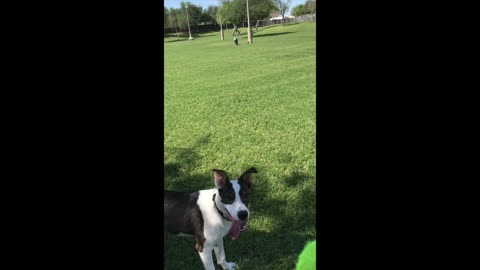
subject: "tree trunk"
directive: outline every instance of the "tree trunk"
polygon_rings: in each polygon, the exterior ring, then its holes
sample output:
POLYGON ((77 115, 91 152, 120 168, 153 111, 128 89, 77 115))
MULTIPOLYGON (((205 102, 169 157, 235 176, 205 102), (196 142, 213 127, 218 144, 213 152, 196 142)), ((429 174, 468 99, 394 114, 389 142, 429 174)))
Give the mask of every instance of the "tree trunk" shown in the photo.
POLYGON ((248 35, 247 39, 249 44, 252 44, 253 42, 252 33, 252 29, 250 24, 249 7, 249 2, 248 0, 246 1, 247 13, 247 23, 248 31, 248 35))

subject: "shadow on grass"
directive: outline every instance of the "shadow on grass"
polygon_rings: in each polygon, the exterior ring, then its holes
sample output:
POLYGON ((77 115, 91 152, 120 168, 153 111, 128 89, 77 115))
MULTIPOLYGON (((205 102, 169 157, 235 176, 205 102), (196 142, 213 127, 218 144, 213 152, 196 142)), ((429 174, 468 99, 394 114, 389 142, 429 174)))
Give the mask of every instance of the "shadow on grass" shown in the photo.
POLYGON ((189 39, 182 39, 184 38, 177 40, 164 41, 164 43, 170 43, 175 42, 186 41, 189 39))
POLYGON ((209 32, 202 32, 198 33, 197 37, 207 37, 211 36, 220 35, 219 32, 221 31, 215 32, 211 32, 211 31, 209 32))
POLYGON ((176 33, 174 34, 165 34, 164 37, 164 43, 178 42, 183 41, 188 41, 188 37, 189 37, 188 33, 183 33, 182 31, 178 37, 176 33), (174 37, 174 40, 169 40, 165 41, 165 38, 173 39, 174 37))
MULTIPOLYGON (((166 41, 164 40, 164 43, 168 43, 182 41, 189 41, 188 37, 189 37, 188 33, 181 33, 180 35, 180 39, 176 39, 178 38, 177 35, 169 34, 164 35, 164 39, 166 38, 170 38, 171 39, 175 38, 175 40, 170 40, 166 41)), ((215 32, 201 32, 199 33, 192 33, 192 37, 195 39, 206 37, 209 37, 217 35, 217 33, 215 32)))
POLYGON ((261 31, 265 29, 274 28, 272 27, 277 27, 280 25, 278 24, 274 24, 270 25, 264 26, 259 27, 260 30, 258 31, 261 31))
MULTIPOLYGON (((307 241, 312 240, 312 234, 315 230, 316 218, 315 201, 316 197, 315 190, 304 184, 312 180, 313 176, 298 172, 294 172, 282 179, 280 183, 270 184, 265 178, 269 168, 262 164, 253 164, 259 171, 254 178, 250 209, 252 213, 252 219, 261 222, 266 219, 266 225, 260 229, 251 227, 236 241, 232 241, 228 235, 224 238, 225 250, 228 261, 234 261, 243 269, 294 269, 297 258, 307 241), (276 196, 281 188, 286 193, 295 189, 295 196, 291 199, 276 196)), ((211 136, 207 135, 198 139, 192 147, 184 148, 165 148, 165 155, 172 161, 164 165, 165 186, 170 190, 183 191, 189 191, 213 188, 213 177, 209 174, 201 175, 189 173, 200 165, 201 160, 197 150, 208 145, 211 136), (207 187, 204 183, 210 183, 207 187)), ((172 270, 181 269, 204 269, 195 248, 194 240, 190 238, 182 238, 167 234, 164 239, 164 269, 172 270)), ((241 172, 229 172, 232 179, 236 179, 241 172)), ((286 163, 293 157, 284 157, 286 163)))
POLYGON ((254 38, 259 37, 274 36, 288 34, 295 33, 293 32, 279 32, 281 33, 277 33, 263 34, 256 34, 253 36, 254 38))
POLYGON ((190 191, 202 189, 207 189, 203 184, 210 179, 213 185, 213 178, 209 175, 202 175, 190 174, 190 172, 197 168, 200 158, 197 152, 199 148, 209 144, 210 136, 209 134, 198 139, 192 147, 180 148, 165 148, 164 156, 168 156, 169 160, 173 159, 175 161, 164 164, 164 177, 165 189, 179 191, 190 191))
MULTIPOLYGON (((315 231, 316 223, 316 218, 315 201, 316 195, 314 189, 303 188, 303 184, 311 179, 312 176, 297 172, 295 172, 283 179, 286 190, 295 188, 300 191, 296 200, 273 198, 272 194, 278 192, 278 190, 273 190, 273 185, 261 185, 255 189, 250 208, 254 213, 252 218, 259 220, 266 218, 272 221, 272 227, 260 230, 256 229, 249 229, 242 237, 239 241, 242 241, 240 251, 235 250, 238 255, 230 255, 230 257, 237 256, 231 259, 240 261, 241 269, 294 269, 299 255, 306 243, 314 238, 310 232, 315 231), (270 254, 275 254, 257 262, 241 262, 247 258, 251 258, 266 252, 264 250, 269 250, 270 254), (302 213, 298 216, 291 216, 292 211, 302 213)), ((262 181, 261 170, 260 174, 254 179, 258 182, 262 181)), ((234 243, 226 244, 226 246, 238 246, 240 243, 234 243)))

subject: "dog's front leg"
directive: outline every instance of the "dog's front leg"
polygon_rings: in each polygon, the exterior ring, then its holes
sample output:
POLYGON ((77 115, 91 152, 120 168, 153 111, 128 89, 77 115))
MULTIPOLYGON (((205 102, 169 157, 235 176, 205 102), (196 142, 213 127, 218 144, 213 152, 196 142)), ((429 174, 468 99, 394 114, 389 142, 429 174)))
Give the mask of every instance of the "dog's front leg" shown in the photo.
POLYGON ((202 252, 198 252, 199 254, 205 269, 206 270, 215 270, 215 267, 213 262, 212 251, 212 245, 210 244, 205 244, 202 252))
POLYGON ((232 262, 226 262, 225 254, 224 249, 223 242, 223 238, 221 238, 218 242, 213 248, 216 256, 217 264, 221 265, 223 269, 228 270, 232 270, 235 268, 236 264, 232 262))

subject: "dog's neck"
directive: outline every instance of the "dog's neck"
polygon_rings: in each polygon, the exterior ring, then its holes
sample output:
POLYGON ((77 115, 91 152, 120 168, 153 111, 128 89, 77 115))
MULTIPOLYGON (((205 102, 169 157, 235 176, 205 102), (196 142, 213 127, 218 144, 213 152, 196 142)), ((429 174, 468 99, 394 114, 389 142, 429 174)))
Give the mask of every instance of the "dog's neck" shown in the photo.
MULTIPOLYGON (((212 200, 216 209, 218 212, 225 220, 230 221, 227 216, 229 215, 220 210, 218 206, 217 205, 217 199, 216 197, 217 193, 214 193, 213 198, 212 196, 212 200)), ((226 208, 223 207, 223 204, 222 207, 225 211, 226 213, 226 208)), ((220 200, 219 198, 218 200, 220 200)))

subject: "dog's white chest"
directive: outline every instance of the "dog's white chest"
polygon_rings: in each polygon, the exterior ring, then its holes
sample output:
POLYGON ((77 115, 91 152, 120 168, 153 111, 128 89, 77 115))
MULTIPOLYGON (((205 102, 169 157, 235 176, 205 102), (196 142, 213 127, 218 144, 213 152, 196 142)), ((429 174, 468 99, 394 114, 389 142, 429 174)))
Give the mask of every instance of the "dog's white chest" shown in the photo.
POLYGON ((214 188, 209 190, 199 190, 199 197, 197 203, 199 207, 202 214, 204 231, 204 235, 207 241, 211 242, 215 242, 219 239, 227 235, 231 227, 232 223, 226 220, 220 216, 218 212, 213 203, 212 198, 216 191, 214 188))

